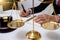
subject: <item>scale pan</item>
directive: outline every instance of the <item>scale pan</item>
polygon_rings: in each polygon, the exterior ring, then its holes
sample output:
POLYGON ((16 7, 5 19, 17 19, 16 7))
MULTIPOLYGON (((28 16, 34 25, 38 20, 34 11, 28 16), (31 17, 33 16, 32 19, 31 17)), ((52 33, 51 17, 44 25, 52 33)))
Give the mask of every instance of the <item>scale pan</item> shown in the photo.
POLYGON ((18 20, 14 20, 9 23, 8 22, 8 27, 14 29, 24 26, 24 23, 26 23, 21 20, 17 19, 18 20))
POLYGON ((42 23, 41 26, 45 29, 50 30, 54 30, 59 28, 59 24, 56 22, 50 21, 48 22, 42 23))

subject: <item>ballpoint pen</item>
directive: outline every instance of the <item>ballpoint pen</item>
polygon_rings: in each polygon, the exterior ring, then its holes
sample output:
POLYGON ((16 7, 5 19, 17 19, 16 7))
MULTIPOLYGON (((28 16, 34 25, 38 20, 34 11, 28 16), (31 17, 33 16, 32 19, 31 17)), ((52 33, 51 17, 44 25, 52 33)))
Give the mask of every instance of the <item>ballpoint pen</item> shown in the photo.
POLYGON ((23 10, 26 14, 26 11, 22 3, 21 4, 21 5, 23 9, 23 10))

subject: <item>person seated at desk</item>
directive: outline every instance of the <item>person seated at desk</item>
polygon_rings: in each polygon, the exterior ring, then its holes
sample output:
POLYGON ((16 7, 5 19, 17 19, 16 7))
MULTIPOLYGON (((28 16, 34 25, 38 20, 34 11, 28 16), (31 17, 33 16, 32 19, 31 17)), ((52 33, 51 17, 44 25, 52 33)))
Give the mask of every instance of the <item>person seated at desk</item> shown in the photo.
MULTIPOLYGON (((60 21, 60 16, 56 15, 50 15, 45 14, 41 14, 39 15, 36 17, 35 17, 34 21, 38 23, 43 23, 45 21, 49 21, 48 18, 50 16, 50 20, 58 22, 60 21)), ((46 3, 41 3, 40 5, 34 8, 34 13, 37 13, 42 11, 51 3, 44 4, 46 3)), ((55 12, 57 13, 55 14, 60 14, 60 0, 54 0, 53 4, 55 12)), ((30 10, 26 10, 26 14, 22 9, 20 15, 20 16, 25 17, 29 15, 30 14, 30 10)), ((45 0, 42 2, 46 1, 48 0, 45 0)), ((54 14, 54 12, 52 13, 54 14)), ((31 7, 31 9, 32 9, 32 8, 31 7)))

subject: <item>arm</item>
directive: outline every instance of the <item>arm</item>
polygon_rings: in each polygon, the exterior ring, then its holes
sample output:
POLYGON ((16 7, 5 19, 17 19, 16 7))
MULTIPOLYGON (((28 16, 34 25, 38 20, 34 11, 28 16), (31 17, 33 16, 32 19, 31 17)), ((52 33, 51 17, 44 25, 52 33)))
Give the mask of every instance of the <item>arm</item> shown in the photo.
MULTIPOLYGON (((57 3, 56 5, 56 0, 55 0, 53 4, 55 12, 57 13, 55 14, 60 14, 60 5, 59 7, 57 3)), ((54 13, 53 12, 53 14, 54 14, 54 13)))
MULTIPOLYGON (((37 13, 43 11, 50 3, 45 4, 47 3, 41 3, 40 5, 34 8, 34 13, 37 13)), ((24 15, 26 17, 28 14, 29 16, 31 12, 32 14, 32 9, 33 9, 32 7, 30 11, 28 8, 29 12, 28 10, 29 13, 26 12, 26 14, 23 10, 20 12, 20 16, 24 15)))
MULTIPOLYGON (((46 4, 42 3, 40 5, 34 8, 34 13, 37 13, 42 11, 50 4, 46 4)), ((33 9, 32 7, 31 9, 33 9)))

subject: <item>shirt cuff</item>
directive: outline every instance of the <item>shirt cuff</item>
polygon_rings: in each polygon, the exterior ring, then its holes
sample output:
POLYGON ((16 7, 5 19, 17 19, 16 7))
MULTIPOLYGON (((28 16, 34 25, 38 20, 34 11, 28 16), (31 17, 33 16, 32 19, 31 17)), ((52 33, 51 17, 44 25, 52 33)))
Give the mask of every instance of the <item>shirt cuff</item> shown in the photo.
POLYGON ((56 14, 59 16, 60 16, 60 14, 56 14))
POLYGON ((32 10, 30 9, 29 8, 30 14, 32 14, 32 10))

